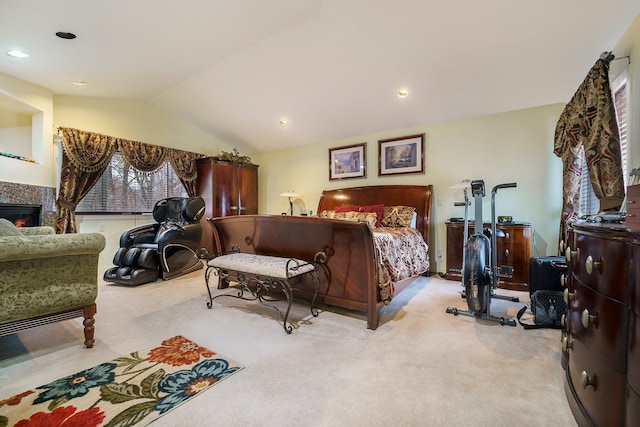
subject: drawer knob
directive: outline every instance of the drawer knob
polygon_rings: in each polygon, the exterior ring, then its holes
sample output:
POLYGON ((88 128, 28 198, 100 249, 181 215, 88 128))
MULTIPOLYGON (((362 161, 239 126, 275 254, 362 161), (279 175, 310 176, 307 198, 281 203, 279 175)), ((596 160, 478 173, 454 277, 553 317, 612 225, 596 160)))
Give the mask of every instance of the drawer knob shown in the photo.
POLYGON ((585 268, 588 274, 592 274, 593 271, 596 270, 600 271, 602 266, 602 258, 600 258, 600 261, 594 261, 591 255, 589 255, 586 260, 585 263, 585 268))
POLYGON ((591 376, 585 371, 582 371, 580 377, 581 375, 581 385, 583 389, 585 389, 589 386, 596 387, 596 379, 595 375, 591 376))
POLYGON ((566 287, 566 276, 563 272, 563 274, 561 274, 560 278, 560 282, 562 287, 566 287))
POLYGON ((560 254, 564 253, 566 248, 564 240, 561 240, 559 244, 559 254, 560 254))
POLYGON ((562 314, 560 321, 562 326, 565 327, 566 325, 565 326, 566 320, 566 314, 562 314))
POLYGON ((591 325, 597 326, 597 316, 595 315, 591 315, 588 310, 589 309, 585 309, 581 314, 581 322, 584 328, 587 328, 591 325))
POLYGON ((505 257, 508 257, 510 253, 508 249, 505 249, 504 253, 505 257))
POLYGON ((579 247, 576 251, 572 251, 570 247, 567 247, 565 253, 565 255, 567 262, 571 262, 571 261, 573 258, 576 262, 579 258, 579 247))
POLYGON ((506 240, 510 239, 510 235, 507 231, 505 234, 505 239, 508 239, 506 240))
POLYGON ((566 304, 568 305, 576 299, 576 292, 569 292, 569 289, 567 288, 566 287, 563 293, 563 298, 566 304))
POLYGON ((565 352, 569 351, 569 350, 573 349, 573 340, 569 340, 568 337, 563 337, 562 340, 562 350, 565 352))
POLYGON ((235 210, 233 211, 238 210, 238 207, 236 206, 230 206, 230 210, 235 210))

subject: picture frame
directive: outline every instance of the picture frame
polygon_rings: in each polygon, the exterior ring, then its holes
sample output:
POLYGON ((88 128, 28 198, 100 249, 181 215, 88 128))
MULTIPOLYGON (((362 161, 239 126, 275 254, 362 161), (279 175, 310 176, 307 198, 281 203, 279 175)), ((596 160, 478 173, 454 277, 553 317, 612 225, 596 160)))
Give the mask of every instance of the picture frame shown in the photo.
POLYGON ((413 174, 424 173, 424 141, 425 133, 381 140, 378 141, 378 176, 394 175, 401 174, 413 174))
POLYGON ((329 149, 329 180, 337 180, 358 178, 362 178, 366 177, 366 142, 363 143, 339 147, 329 149))

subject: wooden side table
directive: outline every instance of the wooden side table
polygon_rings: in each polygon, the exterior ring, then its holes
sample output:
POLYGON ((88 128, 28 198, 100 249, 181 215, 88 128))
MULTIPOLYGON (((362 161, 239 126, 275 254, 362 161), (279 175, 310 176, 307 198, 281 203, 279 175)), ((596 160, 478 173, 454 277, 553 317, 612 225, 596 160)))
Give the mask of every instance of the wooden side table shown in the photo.
MULTIPOLYGON (((509 289, 520 291, 529 291, 529 263, 531 251, 532 227, 530 223, 518 222, 497 224, 497 228, 505 233, 505 237, 497 237, 497 260, 498 266, 511 266, 514 270, 513 276, 510 280, 500 279, 498 288, 509 289)), ((446 279, 450 280, 461 281, 461 275, 464 223, 465 222, 446 222, 447 238, 446 252, 447 256, 446 267, 446 279)), ((469 235, 473 234, 474 222, 469 221, 469 235)), ((491 228, 491 223, 484 223, 483 228, 491 228)))

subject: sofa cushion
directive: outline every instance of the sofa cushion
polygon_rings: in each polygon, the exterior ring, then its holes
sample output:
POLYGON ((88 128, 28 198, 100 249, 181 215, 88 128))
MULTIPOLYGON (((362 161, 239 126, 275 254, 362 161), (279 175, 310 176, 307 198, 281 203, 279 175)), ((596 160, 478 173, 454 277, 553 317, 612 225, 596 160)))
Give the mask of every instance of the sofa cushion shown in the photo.
POLYGON ((7 220, 8 219, 0 218, 0 236, 23 236, 23 234, 12 222, 7 220))

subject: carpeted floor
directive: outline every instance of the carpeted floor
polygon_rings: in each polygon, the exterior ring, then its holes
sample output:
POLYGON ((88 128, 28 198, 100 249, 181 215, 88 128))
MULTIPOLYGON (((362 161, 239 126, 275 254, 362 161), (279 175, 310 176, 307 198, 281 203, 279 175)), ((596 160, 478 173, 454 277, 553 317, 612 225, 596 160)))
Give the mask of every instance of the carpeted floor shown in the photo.
MULTIPOLYGON (((295 305, 290 318, 296 327, 291 335, 285 334, 274 310, 229 298, 216 299, 212 310, 207 309, 203 270, 184 277, 133 288, 101 284, 96 319, 96 344, 92 350, 82 348, 82 327, 80 319, 44 326, 0 339, 0 399, 111 359, 175 335, 185 336, 242 364, 246 368, 231 381, 225 381, 154 422, 153 426, 390 426, 576 426, 563 390, 564 373, 560 365, 560 332, 556 330, 525 330, 444 313, 447 306, 465 307, 458 283, 435 278, 420 278, 384 309, 380 327, 375 331, 367 330, 363 315, 325 308, 317 319, 310 316, 307 305, 295 305)), ((513 316, 524 303, 493 300, 493 314, 513 316)), ((527 298, 527 293, 498 291, 527 298)))

